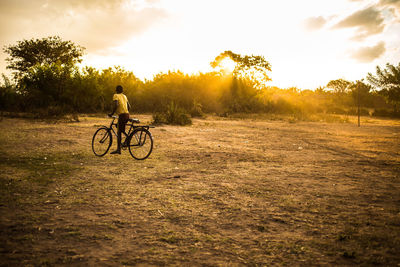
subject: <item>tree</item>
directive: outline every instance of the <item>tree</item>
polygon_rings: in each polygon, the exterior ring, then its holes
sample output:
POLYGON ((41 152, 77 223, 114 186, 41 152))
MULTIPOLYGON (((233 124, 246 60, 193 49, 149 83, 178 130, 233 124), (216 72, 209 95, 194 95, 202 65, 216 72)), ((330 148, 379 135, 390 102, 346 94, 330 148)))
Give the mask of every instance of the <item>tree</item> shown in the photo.
POLYGON ((369 107, 373 105, 373 101, 371 98, 371 94, 370 92, 372 88, 372 86, 363 82, 363 80, 360 81, 358 80, 350 86, 351 93, 350 93, 353 99, 354 103, 354 104, 359 105, 362 107, 369 107))
POLYGON ((232 74, 236 77, 248 79, 254 83, 255 87, 259 88, 264 88, 266 82, 271 80, 266 71, 271 71, 271 66, 269 62, 265 60, 264 56, 253 56, 255 55, 247 56, 242 56, 231 51, 225 51, 218 55, 210 65, 214 68, 221 65, 224 59, 229 58, 235 63, 235 66, 232 74))
POLYGON ((223 90, 220 101, 230 112, 248 112, 252 111, 255 112, 259 110, 261 105, 261 101, 258 95, 262 93, 262 90, 266 88, 266 82, 271 80, 268 75, 268 71, 271 71, 271 64, 262 56, 244 56, 234 53, 231 51, 225 51, 218 55, 210 65, 214 68, 220 67, 222 71, 226 65, 235 65, 231 71, 231 76, 226 76, 227 78, 231 77, 230 82, 227 88, 229 90, 223 90))
POLYGON ((26 73, 19 82, 19 89, 25 98, 24 106, 29 109, 34 108, 46 108, 52 106, 65 106, 72 107, 73 101, 71 90, 75 90, 72 85, 74 73, 78 71, 76 67, 72 68, 56 63, 51 64, 37 65, 28 69, 26 73))
POLYGON ((15 83, 14 85, 6 75, 2 74, 1 76, 2 76, 3 81, 0 85, 0 110, 7 110, 16 109, 18 105, 18 101, 20 96, 16 90, 15 83))
MULTIPOLYGON (((332 89, 332 91, 329 91, 331 105, 336 106, 342 106, 342 108, 346 106, 352 106, 353 102, 350 95, 351 89, 350 89, 353 83, 349 81, 342 79, 338 79, 336 80, 332 80, 325 86, 328 88, 332 89)), ((339 113, 339 110, 334 111, 339 113)))
POLYGON ((332 80, 329 82, 328 83, 326 87, 329 88, 334 89, 332 90, 336 93, 342 94, 347 92, 352 83, 346 80, 342 79, 338 79, 336 80, 332 80))
POLYGON ((397 66, 387 63, 385 69, 381 69, 378 65, 376 68, 376 76, 368 72, 367 79, 371 84, 377 88, 382 89, 378 92, 384 96, 389 103, 393 104, 395 113, 400 113, 400 62, 397 66))
POLYGON ((50 36, 50 37, 39 39, 34 39, 18 41, 16 45, 10 45, 3 48, 4 52, 10 56, 6 60, 8 64, 7 68, 16 71, 13 76, 18 80, 28 73, 29 69, 37 65, 51 65, 56 63, 65 66, 74 66, 74 64, 81 62, 84 51, 85 48, 75 44, 71 41, 63 41, 59 36, 50 36))

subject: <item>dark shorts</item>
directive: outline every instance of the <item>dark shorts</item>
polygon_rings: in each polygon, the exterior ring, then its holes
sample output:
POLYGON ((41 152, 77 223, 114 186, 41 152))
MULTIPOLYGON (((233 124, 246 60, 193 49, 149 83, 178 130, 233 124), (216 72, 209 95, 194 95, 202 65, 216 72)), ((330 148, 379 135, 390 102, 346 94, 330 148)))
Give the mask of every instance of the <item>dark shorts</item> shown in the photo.
POLYGON ((118 131, 123 132, 125 132, 125 126, 129 119, 129 113, 122 113, 124 114, 119 114, 118 123, 118 131))

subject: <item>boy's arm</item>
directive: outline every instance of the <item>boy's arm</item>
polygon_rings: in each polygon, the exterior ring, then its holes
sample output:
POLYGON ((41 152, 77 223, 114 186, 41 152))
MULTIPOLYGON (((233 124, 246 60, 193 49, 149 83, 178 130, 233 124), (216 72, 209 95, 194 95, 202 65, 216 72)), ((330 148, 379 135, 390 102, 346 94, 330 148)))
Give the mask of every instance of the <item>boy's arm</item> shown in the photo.
POLYGON ((127 103, 128 111, 130 111, 131 107, 130 103, 128 101, 127 103))
POLYGON ((113 109, 111 113, 107 115, 110 117, 114 114, 118 106, 118 100, 114 100, 113 103, 113 109))

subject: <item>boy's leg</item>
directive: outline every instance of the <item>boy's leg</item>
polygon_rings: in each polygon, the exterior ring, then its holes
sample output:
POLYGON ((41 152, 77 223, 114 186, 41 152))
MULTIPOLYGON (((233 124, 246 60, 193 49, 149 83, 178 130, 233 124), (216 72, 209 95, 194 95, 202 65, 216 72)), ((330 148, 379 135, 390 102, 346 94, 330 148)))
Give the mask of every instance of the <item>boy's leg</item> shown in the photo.
POLYGON ((129 114, 120 114, 119 117, 118 121, 117 142, 117 150, 110 153, 111 154, 121 154, 121 146, 122 132, 126 133, 125 132, 125 125, 127 122, 129 118, 129 114))
POLYGON ((121 136, 122 132, 121 129, 122 124, 124 124, 121 120, 121 119, 119 116, 117 128, 118 129, 117 132, 117 149, 114 151, 109 154, 121 154, 121 136))
POLYGON ((124 133, 126 137, 125 128, 126 124, 125 117, 121 123, 120 132, 120 145, 121 143, 122 137, 122 133, 124 133))
POLYGON ((126 138, 125 139, 124 145, 126 146, 127 145, 126 142, 128 139, 128 137, 125 131, 126 127, 126 123, 128 122, 129 118, 129 114, 122 114, 121 125, 121 140, 122 138, 122 133, 124 134, 126 138))
POLYGON ((121 149, 121 138, 122 132, 121 134, 121 129, 118 129, 117 136, 117 150, 120 151, 121 149))

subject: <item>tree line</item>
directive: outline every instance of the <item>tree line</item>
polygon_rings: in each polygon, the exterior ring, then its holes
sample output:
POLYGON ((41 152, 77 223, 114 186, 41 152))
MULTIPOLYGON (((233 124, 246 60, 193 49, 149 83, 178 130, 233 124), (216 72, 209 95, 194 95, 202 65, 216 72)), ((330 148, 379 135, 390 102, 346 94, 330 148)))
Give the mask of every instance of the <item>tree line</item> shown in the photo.
POLYGON ((84 48, 70 41, 64 41, 56 36, 46 38, 26 40, 4 47, 4 52, 8 54, 7 67, 13 71, 13 78, 8 78, 3 73, 0 88, 0 109, 7 111, 28 112, 40 114, 44 116, 55 116, 68 113, 88 113, 109 112, 116 85, 121 84, 136 113, 165 113, 172 107, 192 116, 200 116, 204 113, 226 114, 233 113, 253 113, 264 112, 269 113, 300 114, 321 113, 356 114, 356 104, 360 103, 363 115, 392 116, 400 116, 400 63, 396 66, 387 63, 385 68, 377 67, 376 74, 369 73, 364 80, 351 82, 341 79, 330 81, 326 86, 310 90, 300 90, 296 88, 280 88, 268 86, 271 64, 262 56, 244 56, 228 51, 223 52, 210 63, 215 71, 204 73, 188 74, 176 70, 157 74, 150 80, 141 80, 131 72, 117 66, 101 70, 90 67, 78 68, 84 53, 84 48), (234 63, 234 70, 225 70, 223 62, 226 58, 234 63))

